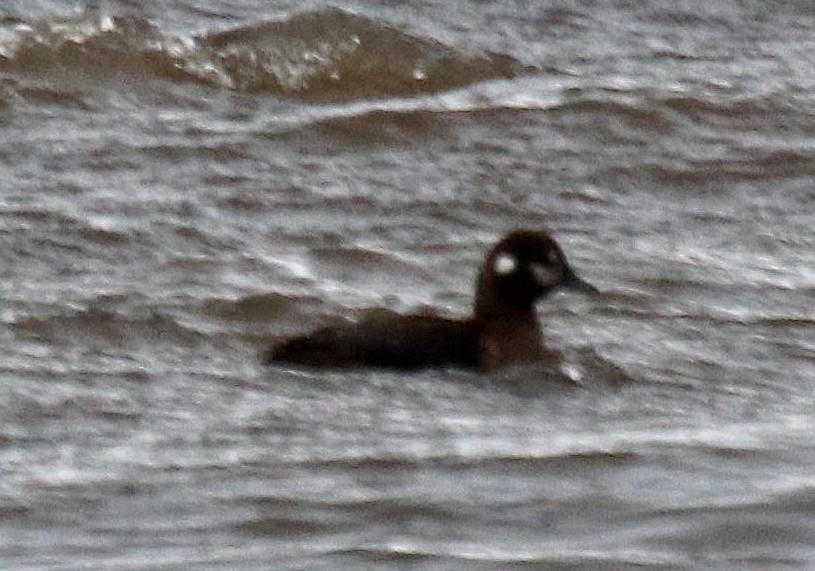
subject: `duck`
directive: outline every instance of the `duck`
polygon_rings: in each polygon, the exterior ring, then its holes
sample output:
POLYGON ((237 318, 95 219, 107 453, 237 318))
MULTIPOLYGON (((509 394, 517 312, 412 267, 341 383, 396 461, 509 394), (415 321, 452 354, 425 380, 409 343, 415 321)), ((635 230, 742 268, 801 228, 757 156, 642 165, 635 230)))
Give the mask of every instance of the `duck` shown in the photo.
POLYGON ((517 364, 539 361, 554 353, 544 346, 536 308, 537 303, 560 289, 584 293, 599 293, 597 288, 577 275, 570 265, 557 241, 545 230, 517 229, 506 234, 487 252, 477 276, 472 316, 465 318, 453 318, 431 315, 379 314, 355 323, 323 327, 306 334, 287 339, 267 350, 261 359, 267 364, 284 364, 320 368, 374 368, 412 370, 440 367, 459 368, 489 373, 517 364))

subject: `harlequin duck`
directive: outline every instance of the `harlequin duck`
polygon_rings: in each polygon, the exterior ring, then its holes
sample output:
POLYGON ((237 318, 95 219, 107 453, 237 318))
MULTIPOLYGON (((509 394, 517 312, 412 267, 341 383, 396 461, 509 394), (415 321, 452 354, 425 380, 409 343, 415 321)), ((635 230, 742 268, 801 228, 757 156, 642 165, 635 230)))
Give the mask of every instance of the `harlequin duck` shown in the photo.
POLYGON ((541 333, 534 306, 536 301, 561 288, 585 292, 598 292, 596 288, 576 275, 569 265, 560 247, 548 233, 542 231, 516 230, 508 234, 489 251, 480 270, 477 282, 473 317, 461 320, 433 316, 392 314, 370 318, 355 324, 320 329, 312 333, 288 340, 268 351, 263 358, 267 364, 282 362, 319 367, 344 368, 365 366, 400 369, 416 369, 435 366, 448 366, 493 371, 514 363, 536 361, 548 354, 541 341, 541 333))

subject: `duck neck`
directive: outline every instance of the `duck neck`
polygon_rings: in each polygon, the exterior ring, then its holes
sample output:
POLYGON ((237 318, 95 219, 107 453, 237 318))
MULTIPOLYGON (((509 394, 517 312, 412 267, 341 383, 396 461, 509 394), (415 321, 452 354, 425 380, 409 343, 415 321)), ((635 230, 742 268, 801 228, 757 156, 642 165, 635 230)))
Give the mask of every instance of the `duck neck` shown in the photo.
POLYGON ((503 301, 487 288, 479 288, 474 311, 474 316, 479 328, 479 335, 481 367, 483 371, 492 371, 514 363, 538 360, 544 354, 541 342, 541 332, 534 305, 514 306, 503 301))

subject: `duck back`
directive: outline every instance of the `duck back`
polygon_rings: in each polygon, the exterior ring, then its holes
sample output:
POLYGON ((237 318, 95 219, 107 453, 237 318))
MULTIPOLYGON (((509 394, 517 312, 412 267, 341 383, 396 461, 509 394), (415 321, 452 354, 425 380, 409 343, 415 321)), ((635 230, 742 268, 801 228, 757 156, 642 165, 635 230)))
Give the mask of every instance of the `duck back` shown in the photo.
POLYGON ((394 315, 386 318, 372 318, 356 324, 320 329, 310 334, 291 339, 267 352, 264 359, 267 363, 284 362, 308 365, 349 368, 367 366, 402 369, 416 369, 435 366, 451 366, 474 369, 479 368, 479 330, 474 320, 456 320, 432 316, 412 316, 394 315))

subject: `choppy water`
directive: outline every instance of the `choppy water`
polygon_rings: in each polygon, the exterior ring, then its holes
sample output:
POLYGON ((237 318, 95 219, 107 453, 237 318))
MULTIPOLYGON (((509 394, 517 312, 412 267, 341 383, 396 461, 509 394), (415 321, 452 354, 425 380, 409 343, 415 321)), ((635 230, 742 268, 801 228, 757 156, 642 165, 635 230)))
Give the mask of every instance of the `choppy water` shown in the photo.
POLYGON ((805 569, 815 565, 815 209, 815 13, 808 2, 519 2, 293 3, 200 1, 79 3, 6 1, 0 9, 0 563, 2 569, 805 569), (255 355, 272 341, 323 322, 359 317, 368 307, 459 315, 469 312, 475 272, 485 249, 505 230, 518 227, 551 228, 580 273, 604 291, 598 298, 556 297, 540 307, 548 343, 566 353, 570 383, 538 366, 491 378, 454 371, 416 373, 295 371, 261 366, 255 355))

